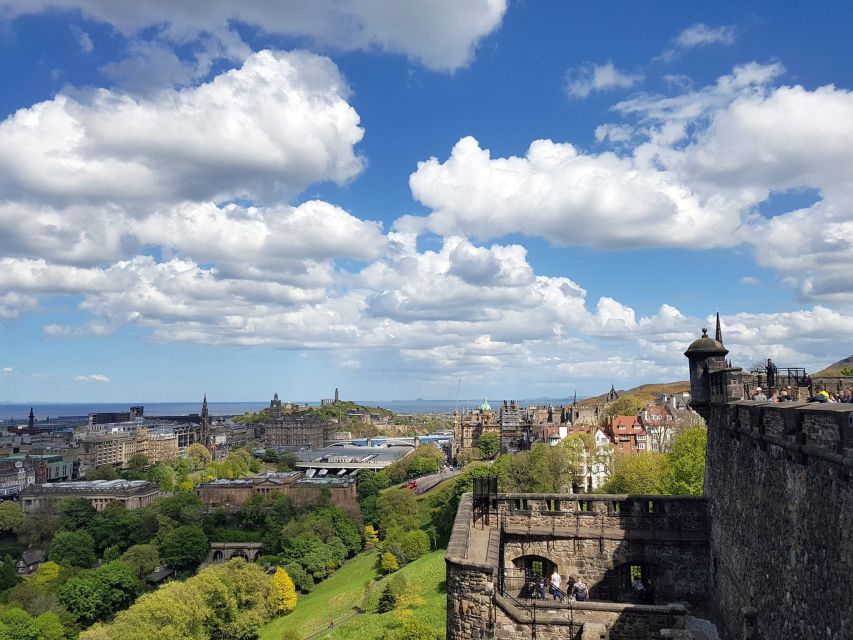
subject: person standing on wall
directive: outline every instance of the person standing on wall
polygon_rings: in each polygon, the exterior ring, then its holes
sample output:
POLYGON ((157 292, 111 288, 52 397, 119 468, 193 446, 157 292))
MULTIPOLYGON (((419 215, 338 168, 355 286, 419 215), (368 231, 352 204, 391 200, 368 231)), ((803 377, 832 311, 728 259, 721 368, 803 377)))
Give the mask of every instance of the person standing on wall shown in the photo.
POLYGON ((776 382, 777 368, 770 358, 768 358, 766 368, 767 385, 768 389, 771 393, 776 386, 776 382))

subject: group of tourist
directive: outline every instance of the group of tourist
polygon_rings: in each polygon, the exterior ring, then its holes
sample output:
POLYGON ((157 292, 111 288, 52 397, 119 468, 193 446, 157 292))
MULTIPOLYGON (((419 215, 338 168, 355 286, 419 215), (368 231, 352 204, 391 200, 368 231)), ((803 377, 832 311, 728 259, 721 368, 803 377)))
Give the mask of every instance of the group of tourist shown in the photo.
MULTIPOLYGON (((548 588, 548 593, 552 596, 554 600, 561 600, 567 596, 570 600, 585 601, 589 600, 589 591, 581 577, 569 576, 565 591, 562 587, 562 579, 556 567, 550 577, 548 588)), ((528 597, 535 599, 545 599, 545 580, 543 576, 539 575, 530 580, 528 586, 528 597)))
POLYGON ((653 580, 648 580, 644 577, 638 577, 633 584, 633 588, 635 596, 635 600, 637 604, 654 604, 656 587, 653 580))
POLYGON ((814 396, 809 398, 809 402, 834 403, 853 403, 853 387, 848 388, 837 392, 830 392, 821 387, 814 396))
MULTIPOLYGON (((824 386, 818 386, 816 392, 811 391, 807 402, 832 403, 853 403, 853 387, 834 392, 830 392, 824 386)), ((772 393, 769 398, 761 387, 756 387, 752 393, 751 399, 756 401, 773 402, 787 402, 797 400, 790 386, 783 389, 772 393)))

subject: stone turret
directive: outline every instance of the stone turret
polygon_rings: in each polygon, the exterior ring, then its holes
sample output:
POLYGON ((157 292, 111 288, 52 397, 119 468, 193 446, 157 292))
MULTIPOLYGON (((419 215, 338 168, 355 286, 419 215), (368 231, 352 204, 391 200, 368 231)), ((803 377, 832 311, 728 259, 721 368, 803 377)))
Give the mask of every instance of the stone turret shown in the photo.
MULTIPOLYGON (((711 399, 710 373, 727 368, 725 357, 728 353, 721 341, 708 336, 707 329, 703 328, 701 337, 693 342, 684 353, 689 361, 691 392, 691 405, 695 408, 709 405, 711 399)), ((717 335, 721 338, 721 332, 718 324, 717 335)))

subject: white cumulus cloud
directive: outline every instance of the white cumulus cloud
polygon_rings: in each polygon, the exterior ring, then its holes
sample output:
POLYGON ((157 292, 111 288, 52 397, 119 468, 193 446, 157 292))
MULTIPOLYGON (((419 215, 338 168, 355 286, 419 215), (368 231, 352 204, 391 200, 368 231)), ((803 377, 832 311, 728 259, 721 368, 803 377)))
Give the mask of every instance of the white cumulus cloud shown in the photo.
POLYGON ((686 28, 676 37, 675 41, 678 46, 682 48, 690 48, 715 44, 730 45, 734 43, 735 39, 735 32, 733 27, 729 26, 725 26, 711 27, 703 23, 696 23, 686 28))
POLYGON ((1 0, 0 15, 12 16, 38 13, 53 9, 80 10, 87 18, 111 24, 129 36, 154 28, 162 31, 162 37, 181 43, 204 34, 233 39, 231 28, 234 22, 260 28, 266 34, 307 38, 322 46, 346 50, 376 50, 402 54, 434 70, 451 71, 469 64, 480 41, 499 27, 507 8, 507 0, 413 0, 406 2, 395 0, 359 0, 343 3, 336 0, 289 1, 273 3, 262 0, 248 0, 238 3, 227 0, 212 0, 177 4, 171 0, 136 0, 132 2, 116 2, 112 0, 1 0))
POLYGON ((91 383, 107 383, 111 381, 110 378, 102 374, 92 374, 88 375, 82 375, 76 376, 72 379, 76 382, 91 383))
POLYGON ((572 98, 580 99, 585 98, 592 94, 618 88, 628 88, 643 80, 642 74, 634 74, 622 71, 615 67, 611 60, 603 64, 588 62, 567 71, 564 79, 566 92, 572 98))
POLYGON ((0 124, 0 196, 56 202, 163 201, 249 197, 255 200, 296 195, 311 183, 326 180, 344 183, 362 171, 363 162, 353 151, 363 134, 358 115, 346 100, 349 91, 336 66, 329 59, 309 53, 262 51, 248 58, 241 67, 221 74, 202 86, 161 92, 146 99, 103 89, 78 97, 61 94, 55 98, 18 111, 0 124))

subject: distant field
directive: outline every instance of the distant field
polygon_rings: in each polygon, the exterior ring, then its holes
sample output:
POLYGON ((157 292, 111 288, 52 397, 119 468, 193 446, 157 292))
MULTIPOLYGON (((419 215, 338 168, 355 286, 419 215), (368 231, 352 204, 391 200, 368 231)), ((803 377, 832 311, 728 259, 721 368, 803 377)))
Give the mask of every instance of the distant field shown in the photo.
POLYGON ((344 622, 344 618, 354 613, 354 608, 361 603, 364 592, 364 583, 375 575, 375 554, 361 554, 349 562, 307 596, 300 596, 296 610, 289 615, 273 620, 261 630, 260 640, 279 640, 286 630, 296 629, 302 638, 326 629, 330 618, 336 621, 335 627, 320 636, 325 640, 372 640, 381 638, 384 632, 399 625, 401 611, 413 619, 427 623, 443 637, 446 623, 445 566, 444 560, 445 550, 441 549, 431 553, 404 567, 398 572, 382 579, 373 590, 364 614, 359 614, 344 622), (375 613, 379 596, 387 581, 399 573, 406 577, 408 606, 383 614, 375 613))

